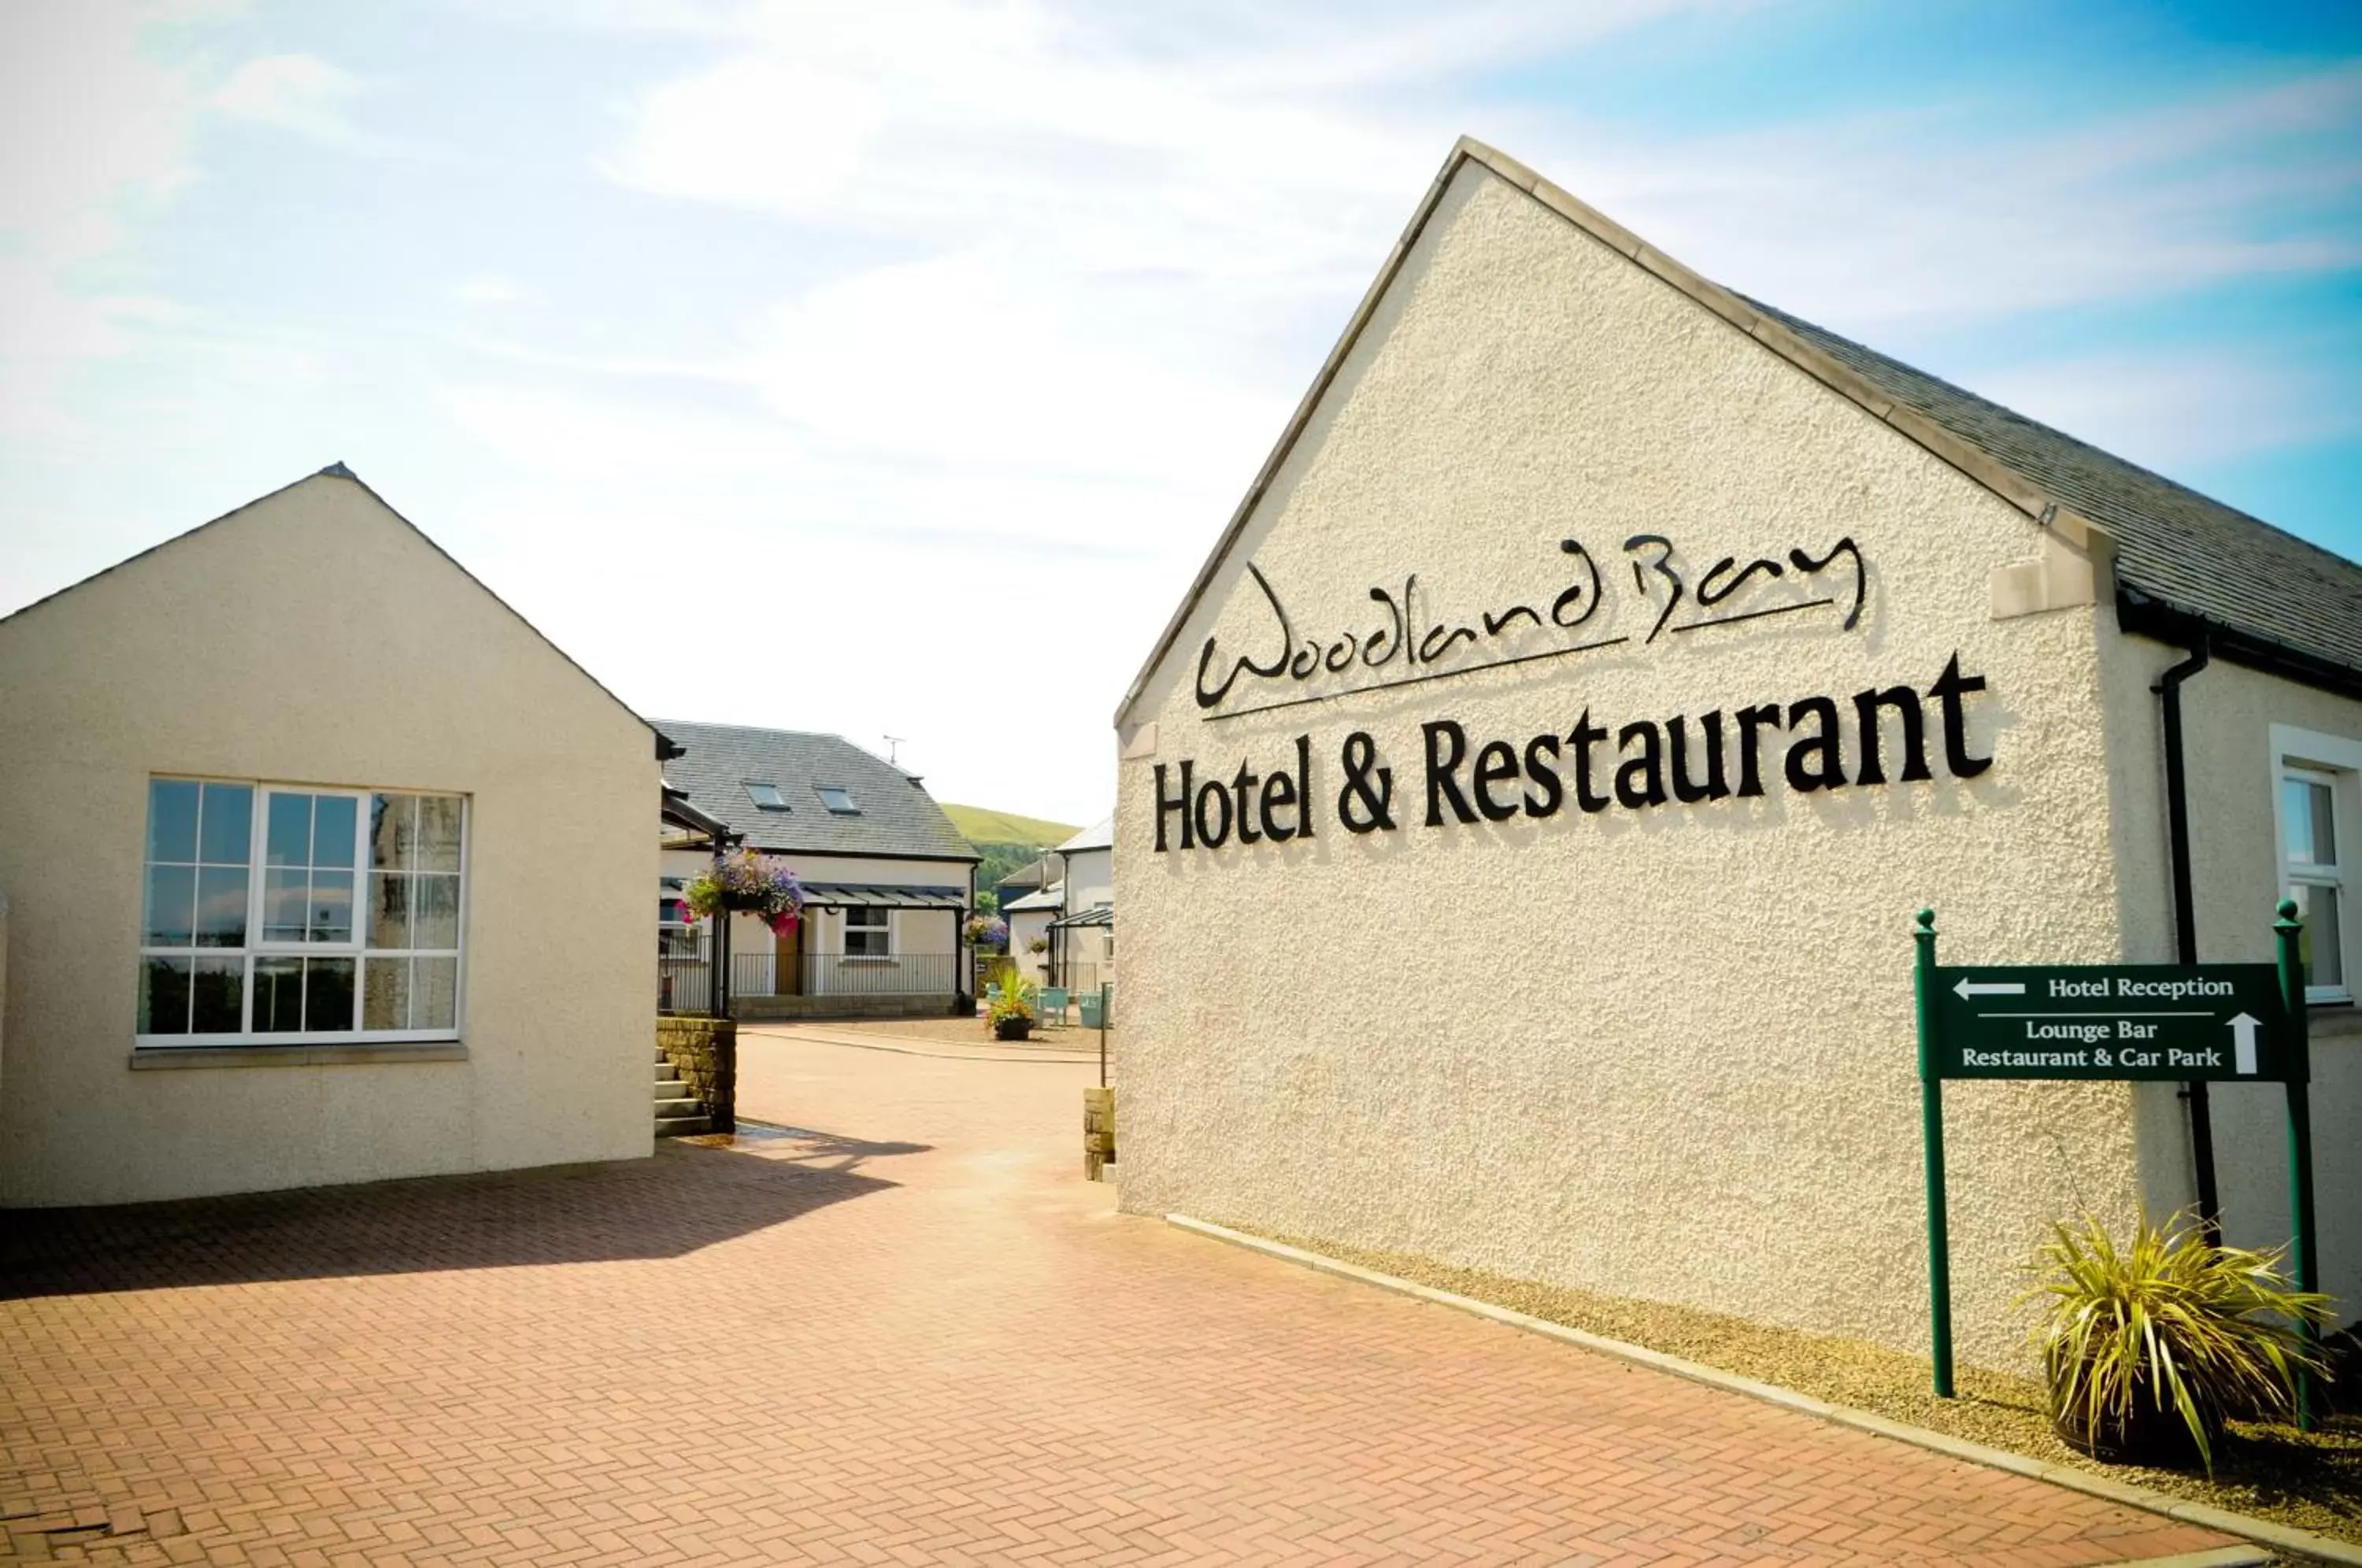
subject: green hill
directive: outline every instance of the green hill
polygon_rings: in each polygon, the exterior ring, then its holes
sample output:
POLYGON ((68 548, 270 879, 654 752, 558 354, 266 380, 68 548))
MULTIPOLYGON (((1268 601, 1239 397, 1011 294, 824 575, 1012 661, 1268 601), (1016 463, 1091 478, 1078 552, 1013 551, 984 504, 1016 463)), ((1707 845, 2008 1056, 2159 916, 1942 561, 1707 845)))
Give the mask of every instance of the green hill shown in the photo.
POLYGON ((972 845, 1028 845, 1041 849, 1056 845, 1079 831, 1077 826, 977 807, 944 802, 943 809, 972 845))

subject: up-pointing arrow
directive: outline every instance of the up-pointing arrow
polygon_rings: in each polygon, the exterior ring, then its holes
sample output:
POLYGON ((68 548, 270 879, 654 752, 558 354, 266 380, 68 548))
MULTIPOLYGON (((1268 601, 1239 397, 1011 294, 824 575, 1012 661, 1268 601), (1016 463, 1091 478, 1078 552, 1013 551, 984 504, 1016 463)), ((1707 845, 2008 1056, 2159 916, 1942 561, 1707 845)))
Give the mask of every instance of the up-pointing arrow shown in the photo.
POLYGON ((2023 983, 2008 982, 1972 982, 1964 977, 1955 987, 1956 994, 1965 1000, 1980 995, 2024 995, 2025 988, 2023 983))
POLYGON ((2254 1075, 2257 1069, 2257 1032, 2260 1021, 2243 1011, 2227 1021, 2235 1035, 2235 1071, 2241 1075, 2254 1075))

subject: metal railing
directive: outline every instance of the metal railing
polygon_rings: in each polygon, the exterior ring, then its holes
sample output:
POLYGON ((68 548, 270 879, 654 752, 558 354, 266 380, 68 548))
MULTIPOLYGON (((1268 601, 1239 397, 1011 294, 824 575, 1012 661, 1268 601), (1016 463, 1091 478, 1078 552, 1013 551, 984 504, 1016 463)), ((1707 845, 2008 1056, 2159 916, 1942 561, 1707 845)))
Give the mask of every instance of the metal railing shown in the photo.
MULTIPOLYGON (((770 952, 732 955, 730 961, 730 989, 733 1000, 789 996, 822 997, 863 997, 935 994, 948 998, 959 988, 964 955, 951 953, 902 953, 875 957, 833 954, 807 954, 784 957, 770 952)), ((708 1013, 713 1006, 712 961, 704 955, 659 955, 659 1012, 708 1013)))

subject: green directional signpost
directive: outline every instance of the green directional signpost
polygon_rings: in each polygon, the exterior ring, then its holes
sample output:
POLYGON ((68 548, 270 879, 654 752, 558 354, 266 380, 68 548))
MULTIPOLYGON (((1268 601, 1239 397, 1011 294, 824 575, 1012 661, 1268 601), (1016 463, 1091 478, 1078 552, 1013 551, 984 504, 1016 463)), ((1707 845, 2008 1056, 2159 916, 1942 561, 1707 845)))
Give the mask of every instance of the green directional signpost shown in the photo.
POLYGON ((2281 1081, 2280 1052, 2272 1021, 2280 1010, 2278 970, 2268 963, 2195 966, 1937 966, 1935 970, 1937 1077, 2281 1081))
MULTIPOLYGON (((1933 911, 1921 911, 1914 934, 1917 949, 1917 1015, 1929 1243, 1935 1392, 1954 1397, 1941 1088, 1945 1079, 2050 1079, 2278 1082, 2287 1090, 2295 1278, 2301 1290, 2318 1289, 2303 988, 2293 904, 2282 903, 2276 927, 2279 964, 2044 966, 1942 966, 1936 963, 1933 911)), ((2303 1430, 2313 1427, 2310 1386, 2300 1382, 2297 1415, 2303 1430)))

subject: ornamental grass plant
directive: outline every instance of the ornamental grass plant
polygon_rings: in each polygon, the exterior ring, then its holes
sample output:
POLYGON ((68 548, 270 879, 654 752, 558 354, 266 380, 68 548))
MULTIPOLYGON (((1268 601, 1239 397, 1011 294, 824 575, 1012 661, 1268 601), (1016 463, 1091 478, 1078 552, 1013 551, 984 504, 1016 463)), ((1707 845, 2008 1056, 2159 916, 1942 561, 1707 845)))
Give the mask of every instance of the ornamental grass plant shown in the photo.
POLYGON ((2039 1279, 2020 1299, 2046 1303, 2031 1338, 2043 1353, 2053 1427, 2069 1445, 2103 1461, 2160 1463, 2192 1453, 2212 1475, 2215 1442, 2228 1419, 2278 1418, 2294 1410, 2298 1373, 2326 1376, 2318 1338, 2330 1318, 2328 1297, 2292 1289, 2282 1267, 2285 1249, 2268 1253, 2213 1244, 2187 1210, 2159 1225, 2142 1215, 2128 1243, 2120 1246, 2103 1222, 2087 1215, 2076 1226, 2057 1222, 2027 1269, 2039 1279))
POLYGON ((991 980, 997 989, 987 1004, 986 1020, 988 1032, 1000 1039, 1023 1038, 1037 1020, 1038 987, 1012 963, 1003 962, 991 972, 991 980))

